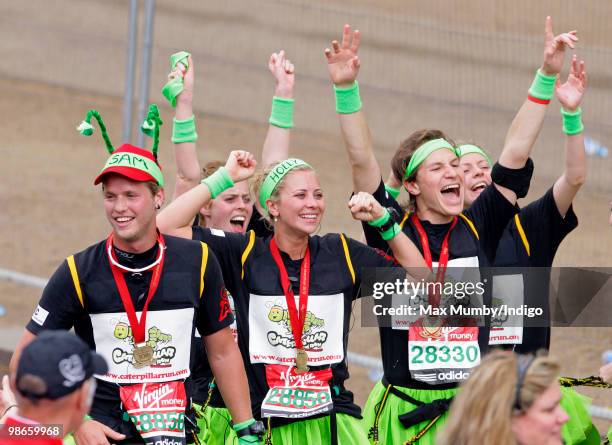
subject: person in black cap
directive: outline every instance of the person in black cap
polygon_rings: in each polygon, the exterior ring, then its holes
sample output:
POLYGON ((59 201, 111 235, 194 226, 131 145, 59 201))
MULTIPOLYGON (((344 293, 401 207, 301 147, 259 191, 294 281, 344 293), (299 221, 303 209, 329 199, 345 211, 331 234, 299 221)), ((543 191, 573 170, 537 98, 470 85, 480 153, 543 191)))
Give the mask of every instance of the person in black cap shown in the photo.
POLYGON ((6 444, 21 440, 31 443, 60 444, 63 436, 77 429, 90 409, 96 386, 94 374, 105 374, 108 368, 104 358, 92 351, 85 342, 67 331, 45 331, 23 349, 18 363, 16 373, 11 376, 11 385, 14 390, 17 401, 17 412, 8 415, 0 432, 0 444, 6 444))

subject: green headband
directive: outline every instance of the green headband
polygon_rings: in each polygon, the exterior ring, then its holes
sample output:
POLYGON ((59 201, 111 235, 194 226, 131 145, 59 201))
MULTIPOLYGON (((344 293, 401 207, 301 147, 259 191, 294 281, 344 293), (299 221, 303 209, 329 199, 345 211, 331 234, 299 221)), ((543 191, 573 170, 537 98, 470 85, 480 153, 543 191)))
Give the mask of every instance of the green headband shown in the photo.
POLYGON ((458 147, 459 157, 462 157, 468 154, 475 153, 479 154, 487 160, 489 167, 493 165, 492 159, 490 157, 484 150, 477 146, 472 144, 463 144, 458 147))
POLYGON ((294 158, 290 158, 283 161, 276 165, 267 175, 263 181, 259 195, 259 200, 262 207, 267 210, 266 202, 274 192, 277 186, 281 181, 289 172, 298 167, 307 167, 312 168, 309 164, 302 160, 294 158))
POLYGON ((442 149, 447 149, 458 155, 457 151, 451 143, 442 138, 431 140, 419 146, 412 156, 404 174, 404 180, 411 176, 422 163, 435 151, 442 149))
POLYGON ((164 187, 164 178, 162 172, 157 164, 152 160, 144 156, 135 153, 127 152, 120 152, 111 154, 101 172, 102 173, 107 169, 111 167, 127 167, 145 172, 151 175, 156 181, 160 187, 164 187))

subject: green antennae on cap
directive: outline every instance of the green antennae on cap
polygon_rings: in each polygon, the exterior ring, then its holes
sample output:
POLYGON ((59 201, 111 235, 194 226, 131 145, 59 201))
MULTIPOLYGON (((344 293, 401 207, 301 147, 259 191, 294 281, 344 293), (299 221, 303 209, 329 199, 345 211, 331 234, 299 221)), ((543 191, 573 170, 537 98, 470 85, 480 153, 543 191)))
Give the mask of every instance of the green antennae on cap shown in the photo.
POLYGON ((111 154, 113 153, 114 149, 109 137, 104 123, 102 118, 97 110, 92 109, 88 111, 85 118, 77 128, 80 133, 85 136, 91 136, 94 132, 94 128, 91 122, 93 116, 97 121, 101 131, 103 139, 104 139, 107 151, 111 154))
POLYGON ((156 104, 151 104, 149 108, 148 113, 141 127, 141 131, 146 135, 153 138, 153 145, 151 150, 156 160, 158 159, 157 152, 158 152, 159 136, 159 130, 161 125, 163 125, 163 122, 160 117, 158 108, 156 104))

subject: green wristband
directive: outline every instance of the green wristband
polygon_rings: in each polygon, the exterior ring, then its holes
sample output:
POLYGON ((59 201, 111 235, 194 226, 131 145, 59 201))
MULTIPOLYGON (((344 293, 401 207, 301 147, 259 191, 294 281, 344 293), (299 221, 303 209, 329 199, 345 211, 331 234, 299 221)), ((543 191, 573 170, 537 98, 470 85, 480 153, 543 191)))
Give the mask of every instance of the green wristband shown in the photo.
POLYGON ((396 223, 394 223, 390 228, 380 233, 380 237, 381 236, 383 240, 387 241, 393 238, 398 235, 401 231, 401 230, 400 226, 396 223))
POLYGON ((336 102, 336 110, 338 114, 351 114, 361 110, 362 106, 359 91, 359 86, 356 80, 351 87, 345 88, 334 87, 336 102))
POLYGON ((239 431, 243 429, 248 427, 256 422, 255 419, 252 418, 241 423, 233 424, 232 427, 234 431, 239 431))
POLYGON ((565 134, 570 135, 575 135, 580 133, 584 130, 584 126, 581 119, 582 111, 580 107, 573 112, 564 110, 562 107, 561 113, 563 117, 563 130, 565 134))
POLYGON ((291 129, 294 124, 293 118, 294 112, 294 99, 274 96, 272 102, 272 108, 269 120, 270 124, 280 128, 291 129))
POLYGON ((387 223, 391 216, 389 212, 385 207, 383 215, 376 219, 368 222, 369 225, 377 228, 382 226, 386 223, 387 223))
POLYGON ((201 183, 207 185, 210 191, 212 199, 216 198, 219 194, 228 189, 232 187, 234 183, 227 170, 225 167, 220 167, 216 172, 201 181, 201 183))
POLYGON ((188 118, 183 120, 173 119, 173 131, 171 140, 175 144, 179 143, 192 142, 196 142, 198 138, 198 135, 196 131, 195 121, 195 117, 193 115, 188 118))
POLYGON ((538 69, 532 84, 529 90, 529 95, 535 98, 542 100, 551 100, 554 94, 554 87, 557 76, 548 76, 542 73, 540 69, 538 69))
POLYGON ((401 188, 394 188, 386 184, 385 183, 385 188, 389 195, 395 199, 399 196, 401 192, 401 188))

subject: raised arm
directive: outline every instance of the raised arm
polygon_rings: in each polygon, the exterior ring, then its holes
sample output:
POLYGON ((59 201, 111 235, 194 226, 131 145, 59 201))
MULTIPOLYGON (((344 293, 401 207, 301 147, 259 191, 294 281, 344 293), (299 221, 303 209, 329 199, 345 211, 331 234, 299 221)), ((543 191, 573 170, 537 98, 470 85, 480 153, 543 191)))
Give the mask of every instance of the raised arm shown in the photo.
POLYGON ((157 217, 157 226, 162 233, 189 239, 192 237, 191 222, 200 209, 219 194, 239 181, 245 180, 252 176, 257 164, 252 154, 245 151, 231 151, 226 164, 198 185, 177 198, 161 211, 157 217))
POLYGON ((176 107, 173 126, 173 140, 174 144, 175 160, 177 168, 177 174, 173 199, 175 199, 187 191, 199 184, 201 177, 201 171, 196 150, 196 146, 197 134, 195 134, 195 125, 193 109, 194 83, 194 69, 193 60, 191 56, 188 57, 188 68, 181 62, 177 63, 176 68, 172 70, 168 76, 170 80, 177 78, 183 78, 183 89, 176 99, 176 107), (190 126, 193 121, 194 133, 190 136, 177 130, 190 126))
POLYGON ((564 217, 573 200, 586 178, 587 168, 581 117, 582 111, 580 106, 587 84, 587 76, 584 61, 579 61, 574 55, 567 81, 562 84, 558 81, 555 88, 555 96, 561 104, 564 123, 563 129, 566 134, 565 153, 565 171, 553 186, 553 194, 559 213, 564 217))
POLYGON ((398 224, 393 222, 388 211, 380 205, 376 199, 368 193, 364 192, 359 192, 351 198, 348 205, 354 219, 367 222, 371 225, 378 228, 382 238, 386 240, 393 252, 394 257, 397 261, 411 276, 419 278, 425 278, 429 277, 428 266, 419 250, 413 242, 403 233, 398 224))
POLYGON ((293 126, 293 94, 295 82, 295 69, 290 60, 286 58, 284 50, 282 50, 277 53, 273 53, 270 57, 268 63, 268 67, 275 80, 275 88, 273 100, 272 111, 269 122, 270 123, 262 151, 262 166, 263 168, 275 162, 289 158, 290 137, 291 129, 293 126))
POLYGON ((357 29, 352 33, 349 25, 345 25, 343 31, 342 42, 332 41, 332 49, 324 49, 328 64, 328 71, 336 93, 336 108, 339 118, 341 131, 351 167, 353 180, 353 190, 374 193, 380 184, 381 172, 373 151, 373 146, 369 128, 360 101, 358 87, 356 81, 360 66, 360 61, 357 55, 360 42, 360 34, 357 29))
MULTIPOLYGON (((577 41, 576 30, 561 34, 555 37, 553 33, 551 17, 547 17, 545 23, 545 38, 543 62, 530 89, 529 94, 514 119, 507 133, 503 150, 499 158, 499 164, 510 169, 519 169, 524 167, 542 127, 547 107, 553 94, 554 83, 558 74, 562 69, 566 46, 572 48, 577 41)), ((508 188, 495 184, 502 194, 512 203, 516 202, 517 197, 515 193, 508 188)))

